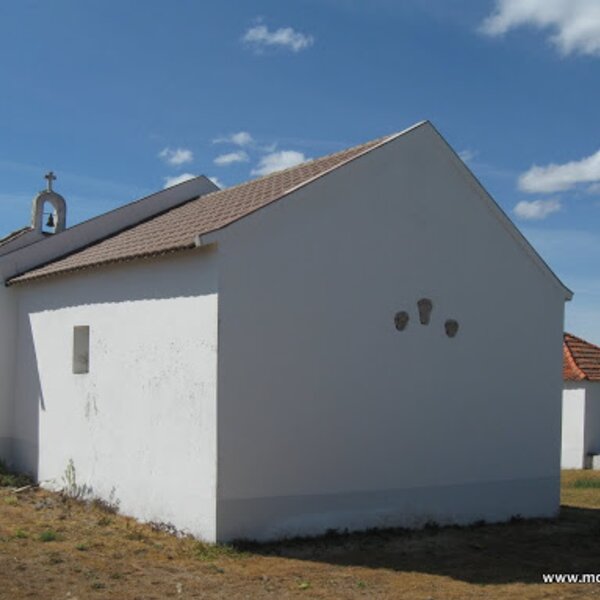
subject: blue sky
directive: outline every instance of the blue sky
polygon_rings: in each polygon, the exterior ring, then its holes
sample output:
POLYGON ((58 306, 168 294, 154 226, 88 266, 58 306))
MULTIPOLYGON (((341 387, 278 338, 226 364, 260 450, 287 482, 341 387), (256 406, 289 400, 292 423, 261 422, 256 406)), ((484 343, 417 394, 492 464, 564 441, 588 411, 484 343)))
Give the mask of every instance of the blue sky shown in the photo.
POLYGON ((430 119, 465 160, 486 187, 576 296, 567 307, 567 329, 600 344, 600 47, 600 7, 597 0, 364 0, 217 1, 8 0, 0 3, 0 200, 4 209, 0 235, 27 224, 32 196, 43 187, 43 174, 51 168, 59 175, 55 187, 67 198, 70 225, 159 189, 188 174, 205 174, 226 185, 402 129, 422 119, 430 119))

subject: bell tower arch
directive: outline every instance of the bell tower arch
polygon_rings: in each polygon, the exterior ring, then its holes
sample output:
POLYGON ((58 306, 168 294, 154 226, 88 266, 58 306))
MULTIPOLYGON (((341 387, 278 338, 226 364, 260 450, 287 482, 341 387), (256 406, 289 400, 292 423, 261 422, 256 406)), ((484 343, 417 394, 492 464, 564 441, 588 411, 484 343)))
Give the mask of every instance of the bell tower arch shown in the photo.
POLYGON ((54 234, 63 231, 66 226, 66 203, 64 198, 53 190, 53 181, 57 180, 54 173, 51 171, 44 176, 47 181, 47 188, 37 194, 33 201, 32 210, 31 225, 32 229, 41 232, 54 234), (48 215, 47 223, 44 223, 44 215, 48 215), (46 210, 48 205, 52 208, 50 211, 46 210))

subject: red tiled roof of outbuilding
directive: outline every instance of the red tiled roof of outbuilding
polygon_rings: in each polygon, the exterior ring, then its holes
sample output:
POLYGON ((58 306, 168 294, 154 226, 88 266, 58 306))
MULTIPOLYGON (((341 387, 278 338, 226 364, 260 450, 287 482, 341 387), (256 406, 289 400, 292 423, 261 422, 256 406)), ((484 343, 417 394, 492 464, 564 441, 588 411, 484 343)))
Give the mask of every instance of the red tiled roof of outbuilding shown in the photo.
POLYGON ((565 333, 563 341, 563 379, 567 381, 579 381, 583 380, 596 381, 600 381, 600 347, 595 345, 569 333, 565 333))

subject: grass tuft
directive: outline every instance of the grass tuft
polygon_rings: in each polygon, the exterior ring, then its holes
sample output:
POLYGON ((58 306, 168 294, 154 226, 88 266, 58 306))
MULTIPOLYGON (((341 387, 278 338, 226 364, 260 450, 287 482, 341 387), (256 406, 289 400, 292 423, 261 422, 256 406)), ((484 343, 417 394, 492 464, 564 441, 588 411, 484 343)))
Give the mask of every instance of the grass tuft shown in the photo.
POLYGON ((104 583, 100 582, 95 582, 91 584, 91 588, 94 590, 101 590, 106 588, 106 586, 104 583))
POLYGON ((51 530, 46 530, 41 533, 40 534, 38 539, 43 542, 49 542, 56 541, 57 539, 57 535, 55 531, 51 530))
POLYGON ((60 564, 65 562, 63 557, 59 554, 55 552, 51 553, 48 558, 48 563, 52 565, 55 565, 60 564))
POLYGON ((33 484, 32 478, 27 475, 21 474, 16 474, 9 470, 5 463, 0 459, 0 487, 13 487, 18 488, 33 484))
POLYGON ((137 541, 146 542, 147 540, 147 536, 140 530, 134 530, 126 534, 126 539, 133 541, 137 541))
POLYGON ((577 479, 573 482, 572 487, 579 489, 600 489, 600 478, 595 478, 584 477, 577 479))
POLYGON ((226 557, 229 558, 240 558, 245 554, 231 545, 223 544, 210 544, 202 542, 195 543, 193 553, 196 558, 203 561, 211 561, 226 557))
POLYGON ((118 504, 98 498, 93 498, 90 503, 92 507, 100 511, 109 514, 113 514, 111 515, 117 514, 118 510, 118 504))

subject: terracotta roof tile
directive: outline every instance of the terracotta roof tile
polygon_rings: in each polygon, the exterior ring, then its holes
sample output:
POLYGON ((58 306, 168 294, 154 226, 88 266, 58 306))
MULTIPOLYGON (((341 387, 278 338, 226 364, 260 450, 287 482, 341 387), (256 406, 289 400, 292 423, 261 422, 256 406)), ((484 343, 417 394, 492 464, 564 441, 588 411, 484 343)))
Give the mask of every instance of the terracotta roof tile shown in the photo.
POLYGON ((8 283, 22 282, 107 264, 173 252, 194 247, 196 236, 216 231, 285 196, 296 189, 401 135, 402 132, 374 140, 364 144, 229 188, 213 192, 198 198, 69 255, 10 279, 8 283))
POLYGON ((563 343, 563 379, 569 381, 579 381, 583 380, 596 381, 600 381, 600 347, 597 346, 569 333, 565 333, 563 343))

